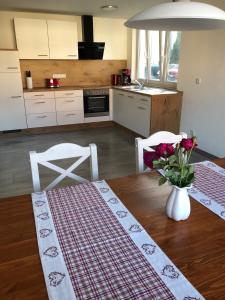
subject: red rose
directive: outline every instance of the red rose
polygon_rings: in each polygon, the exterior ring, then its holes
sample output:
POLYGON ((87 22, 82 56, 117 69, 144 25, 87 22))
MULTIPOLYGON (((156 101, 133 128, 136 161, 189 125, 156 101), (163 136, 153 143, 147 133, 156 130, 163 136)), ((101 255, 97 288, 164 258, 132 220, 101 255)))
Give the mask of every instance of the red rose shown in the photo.
POLYGON ((153 162, 154 160, 158 160, 159 158, 159 157, 156 152, 152 151, 153 152, 145 152, 144 155, 144 164, 148 167, 152 169, 153 167, 153 162))
POLYGON ((167 144, 167 148, 166 148, 168 156, 169 156, 173 155, 175 151, 173 145, 171 144, 167 144))
POLYGON ((158 145, 157 145, 155 149, 156 154, 160 157, 162 157, 166 156, 167 152, 167 145, 166 143, 162 143, 158 145))
POLYGON ((159 157, 166 157, 170 156, 174 154, 174 146, 173 148, 172 144, 160 143, 162 144, 157 145, 155 149, 156 152, 159 157))
POLYGON ((188 151, 189 150, 194 147, 198 145, 194 142, 193 143, 193 139, 192 138, 188 138, 186 139, 182 139, 181 143, 180 144, 181 147, 188 151))

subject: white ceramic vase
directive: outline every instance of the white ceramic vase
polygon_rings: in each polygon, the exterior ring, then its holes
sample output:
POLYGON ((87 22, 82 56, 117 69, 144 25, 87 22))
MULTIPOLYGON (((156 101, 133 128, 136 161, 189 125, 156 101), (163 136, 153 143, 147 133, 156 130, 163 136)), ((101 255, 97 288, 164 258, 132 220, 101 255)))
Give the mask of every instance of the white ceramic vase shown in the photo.
POLYGON ((168 217, 176 221, 186 220, 190 215, 191 209, 190 203, 190 199, 188 193, 188 189, 190 189, 190 187, 186 187, 180 188, 176 186, 173 186, 173 188, 168 198, 166 206, 166 213, 168 217))

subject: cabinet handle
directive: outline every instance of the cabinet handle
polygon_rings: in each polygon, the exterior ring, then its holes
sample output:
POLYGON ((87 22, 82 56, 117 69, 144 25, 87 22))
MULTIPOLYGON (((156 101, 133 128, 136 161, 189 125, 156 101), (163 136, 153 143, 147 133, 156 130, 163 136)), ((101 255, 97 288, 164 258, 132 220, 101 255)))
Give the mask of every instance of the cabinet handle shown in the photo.
POLYGON ((43 94, 37 94, 33 96, 42 97, 45 95, 43 94))
POLYGON ((66 114, 66 116, 73 116, 77 115, 72 113, 70 114, 66 114))
POLYGON ((63 95, 73 95, 75 93, 66 93, 63 95))
POLYGON ((139 106, 138 105, 138 109, 145 110, 146 110, 146 108, 139 106))
POLYGON ((38 54, 39 57, 47 57, 49 55, 45 54, 38 54))
POLYGON ((35 102, 35 104, 42 104, 47 103, 45 101, 41 101, 39 102, 35 102))
POLYGON ((118 95, 123 96, 124 96, 124 94, 118 93, 118 95))
POLYGON ((144 102, 148 102, 150 100, 142 98, 140 100, 144 102))
POLYGON ((70 54, 66 56, 70 57, 77 57, 77 55, 76 55, 75 55, 70 54))
POLYGON ((69 103, 74 102, 74 100, 66 100, 65 102, 69 103))
POLYGON ((42 116, 37 116, 37 118, 42 118, 40 119, 45 118, 48 116, 46 115, 44 115, 42 116))
POLYGON ((11 70, 15 70, 19 68, 17 67, 7 67, 7 69, 11 70))
POLYGON ((133 99, 135 97, 128 95, 128 98, 132 98, 133 99))
POLYGON ((15 99, 22 98, 22 96, 11 96, 12 99, 15 99))

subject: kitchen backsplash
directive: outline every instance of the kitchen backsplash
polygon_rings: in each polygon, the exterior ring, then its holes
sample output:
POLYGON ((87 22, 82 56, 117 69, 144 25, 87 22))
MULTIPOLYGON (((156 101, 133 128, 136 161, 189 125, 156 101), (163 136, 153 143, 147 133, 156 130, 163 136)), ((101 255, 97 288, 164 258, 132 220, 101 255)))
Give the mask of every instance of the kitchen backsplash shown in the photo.
POLYGON ((66 78, 60 80, 61 86, 69 86, 102 85, 111 85, 111 75, 116 74, 122 69, 127 67, 127 60, 20 60, 21 70, 23 83, 23 87, 26 88, 25 72, 30 70, 32 74, 34 88, 37 87, 45 87, 46 85, 45 78, 51 78, 53 74, 66 74, 66 78))

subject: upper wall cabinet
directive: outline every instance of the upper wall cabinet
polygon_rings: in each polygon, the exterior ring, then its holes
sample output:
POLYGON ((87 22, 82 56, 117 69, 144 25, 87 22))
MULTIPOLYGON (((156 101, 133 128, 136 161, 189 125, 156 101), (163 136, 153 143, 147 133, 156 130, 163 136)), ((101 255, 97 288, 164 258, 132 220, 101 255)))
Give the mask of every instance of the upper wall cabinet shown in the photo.
POLYGON ((77 45, 78 41, 77 32, 77 23, 75 22, 60 21, 54 20, 28 19, 26 18, 16 18, 14 19, 17 47, 19 51, 19 55, 20 59, 78 59, 78 52, 77 45))
POLYGON ((47 20, 36 19, 18 18, 14 19, 17 47, 19 51, 19 55, 20 59, 49 59, 49 48, 48 43, 47 24, 47 20))
POLYGON ((78 52, 77 45, 78 41, 77 32, 77 24, 74 22, 61 21, 53 20, 47 20, 48 27, 49 45, 50 55, 50 59, 77 59, 78 57, 78 52))
POLYGON ((108 60, 114 60, 127 59, 127 29, 124 25, 125 20, 108 18, 96 18, 98 17, 94 18, 94 41, 97 42, 105 42, 105 46, 104 55, 103 59, 108 60))

